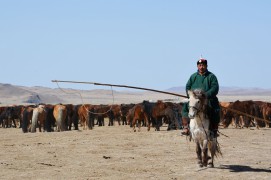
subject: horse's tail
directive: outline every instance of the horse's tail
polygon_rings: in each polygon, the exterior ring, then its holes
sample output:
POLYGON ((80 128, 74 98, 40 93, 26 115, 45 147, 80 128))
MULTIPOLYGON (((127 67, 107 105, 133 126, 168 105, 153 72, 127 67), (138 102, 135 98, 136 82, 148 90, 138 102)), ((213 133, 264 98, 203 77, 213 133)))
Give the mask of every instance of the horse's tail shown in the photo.
POLYGON ((28 113, 26 109, 23 110, 22 125, 22 130, 25 134, 28 130, 27 129, 29 121, 28 123, 28 113))
POLYGON ((212 152, 214 153, 212 154, 216 157, 219 157, 223 155, 221 150, 220 145, 217 140, 216 138, 214 139, 209 141, 208 146, 208 147, 211 153, 212 152))
POLYGON ((62 127, 63 125, 62 126, 63 121, 62 123, 63 111, 63 109, 59 107, 58 110, 58 116, 56 118, 56 122, 58 129, 58 130, 63 131, 62 127))
POLYGON ((66 115, 64 111, 65 111, 65 110, 64 106, 60 106, 58 109, 58 115, 56 119, 56 122, 58 127, 60 131, 64 131, 66 130, 65 126, 65 122, 64 122, 66 118, 65 115, 66 115))
POLYGON ((38 120, 39 112, 37 108, 36 107, 33 111, 32 119, 31 130, 32 133, 37 131, 36 130, 38 120))

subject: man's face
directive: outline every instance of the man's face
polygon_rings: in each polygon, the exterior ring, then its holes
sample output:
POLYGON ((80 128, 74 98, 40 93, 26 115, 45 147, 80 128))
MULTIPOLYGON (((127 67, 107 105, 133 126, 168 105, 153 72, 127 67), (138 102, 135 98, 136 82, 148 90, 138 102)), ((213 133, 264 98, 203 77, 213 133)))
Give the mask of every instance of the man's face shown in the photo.
POLYGON ((207 65, 200 63, 202 64, 199 64, 197 65, 199 73, 202 74, 204 74, 205 73, 207 69, 207 65))

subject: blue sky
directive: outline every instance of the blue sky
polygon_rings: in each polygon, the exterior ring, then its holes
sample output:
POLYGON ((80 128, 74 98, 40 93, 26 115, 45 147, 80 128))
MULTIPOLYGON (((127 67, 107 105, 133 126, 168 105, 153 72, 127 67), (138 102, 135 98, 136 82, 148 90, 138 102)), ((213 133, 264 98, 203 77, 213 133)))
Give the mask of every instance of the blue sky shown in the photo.
MULTIPOLYGON (((1 64, 0 83, 8 83, 16 85, 33 86, 58 87, 50 80, 69 80, 131 85, 162 90, 178 86, 185 86, 190 75, 196 71, 196 62, 201 54, 207 59, 209 64, 208 69, 217 76, 220 86, 271 88, 270 78, 271 56, 271 0, 176 0, 41 0, 0 0, 0 58, 1 64)), ((61 84, 62 87, 97 89, 96 86, 74 84, 61 84)))

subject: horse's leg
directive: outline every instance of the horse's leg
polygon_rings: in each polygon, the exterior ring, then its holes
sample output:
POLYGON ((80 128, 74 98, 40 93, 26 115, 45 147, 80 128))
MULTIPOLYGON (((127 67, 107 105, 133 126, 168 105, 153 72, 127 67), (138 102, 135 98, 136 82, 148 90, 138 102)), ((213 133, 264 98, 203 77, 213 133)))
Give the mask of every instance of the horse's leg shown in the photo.
POLYGON ((133 131, 136 132, 135 126, 136 122, 136 118, 134 117, 132 121, 132 123, 133 131))
POLYGON ((254 118, 254 122, 257 129, 259 129, 259 125, 258 120, 254 118))
POLYGON ((86 124, 86 118, 84 117, 81 122, 82 122, 83 130, 85 130, 86 124))
POLYGON ((157 131, 160 131, 160 127, 162 126, 162 117, 157 117, 157 131))
POLYGON ((243 127, 249 128, 248 127, 250 126, 250 122, 251 122, 250 118, 243 116, 243 127))
POLYGON ((263 113, 263 119, 266 120, 265 123, 265 128, 267 128, 269 124, 267 118, 268 117, 264 114, 266 113, 263 113))
POLYGON ((15 128, 17 128, 16 121, 15 119, 12 119, 12 121, 14 125, 15 128))
POLYGON ((117 119, 118 120, 118 124, 121 125, 121 120, 119 116, 117 119))
POLYGON ((146 113, 144 113, 144 120, 147 127, 147 130, 150 131, 150 123, 148 117, 146 113))
MULTIPOLYGON (((27 132, 31 132, 31 122, 32 124, 31 119, 29 119, 28 122, 27 128, 27 132)), ((31 116, 31 118, 32 118, 32 117, 31 116)))
POLYGON ((265 128, 270 128, 270 120, 271 120, 270 116, 266 115, 265 121, 266 119, 265 124, 265 128))
POLYGON ((198 163, 199 167, 203 167, 202 160, 202 153, 201 148, 199 142, 196 142, 196 150, 198 161, 198 163))
POLYGON ((208 167, 213 168, 214 166, 213 162, 214 156, 216 152, 216 146, 217 148, 216 143, 217 142, 215 137, 214 139, 208 142, 208 146, 211 156, 208 160, 208 167))
POLYGON ((155 117, 154 120, 156 123, 156 131, 160 131, 159 120, 159 118, 157 117, 155 117))
POLYGON ((140 132, 142 120, 140 119, 137 121, 139 122, 138 125, 138 132, 140 132))
POLYGON ((38 124, 39 132, 43 132, 41 130, 41 121, 39 121, 38 124))
POLYGON ((128 118, 124 117, 123 118, 124 125, 127 125, 127 119, 128 118))
POLYGON ((203 166, 207 166, 208 160, 208 143, 207 145, 208 141, 207 139, 203 141, 202 149, 203 153, 203 159, 202 157, 203 166))
POLYGON ((236 116, 235 118, 234 116, 234 120, 235 128, 242 128, 240 122, 240 116, 236 116))

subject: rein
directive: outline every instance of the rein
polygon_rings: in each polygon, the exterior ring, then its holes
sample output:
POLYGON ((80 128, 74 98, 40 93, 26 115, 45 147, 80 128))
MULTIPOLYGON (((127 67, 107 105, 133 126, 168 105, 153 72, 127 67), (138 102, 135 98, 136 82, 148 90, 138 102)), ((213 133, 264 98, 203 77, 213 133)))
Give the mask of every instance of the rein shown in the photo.
MULTIPOLYGON (((209 142, 209 137, 207 133, 205 128, 204 128, 201 116, 199 114, 199 116, 201 123, 203 129, 208 140, 209 142)), ((203 113, 203 115, 204 115, 204 114, 203 113)), ((210 120, 209 119, 209 121, 210 121, 210 120)))

